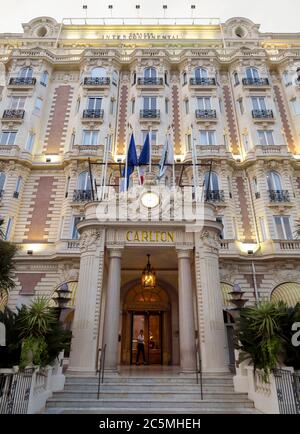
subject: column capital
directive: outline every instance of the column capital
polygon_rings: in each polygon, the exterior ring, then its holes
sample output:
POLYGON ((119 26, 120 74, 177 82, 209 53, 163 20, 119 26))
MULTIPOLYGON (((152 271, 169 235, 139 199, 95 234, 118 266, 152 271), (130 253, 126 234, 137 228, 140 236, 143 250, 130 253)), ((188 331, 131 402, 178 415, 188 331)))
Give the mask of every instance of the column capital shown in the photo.
POLYGON ((107 246, 108 254, 110 258, 122 258, 122 253, 124 249, 124 246, 107 246))
POLYGON ((176 250, 178 258, 178 259, 182 259, 185 258, 190 259, 191 255, 192 248, 187 246, 176 246, 176 250))

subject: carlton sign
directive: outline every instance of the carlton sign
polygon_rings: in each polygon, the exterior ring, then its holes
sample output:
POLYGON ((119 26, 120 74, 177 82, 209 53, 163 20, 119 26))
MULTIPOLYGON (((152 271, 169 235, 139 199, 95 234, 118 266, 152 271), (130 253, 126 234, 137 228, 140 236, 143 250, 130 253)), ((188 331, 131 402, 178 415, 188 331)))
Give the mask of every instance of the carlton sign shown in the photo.
POLYGON ((130 230, 126 232, 126 241, 129 242, 135 242, 140 243, 144 242, 157 243, 174 243, 175 240, 175 236, 174 232, 170 231, 156 231, 140 230, 136 231, 130 230))

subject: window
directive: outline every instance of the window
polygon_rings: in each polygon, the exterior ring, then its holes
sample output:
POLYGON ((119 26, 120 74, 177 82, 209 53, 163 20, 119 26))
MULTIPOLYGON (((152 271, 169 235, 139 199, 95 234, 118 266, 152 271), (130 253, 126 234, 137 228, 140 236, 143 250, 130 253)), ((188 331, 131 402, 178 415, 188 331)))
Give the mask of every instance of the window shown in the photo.
POLYGON ((197 100, 198 109, 201 110, 211 110, 211 98, 209 97, 198 97, 197 100))
POLYGON ((186 137, 186 147, 187 151, 190 151, 192 147, 192 138, 191 134, 187 134, 186 137))
POLYGON ((69 189, 70 183, 70 178, 71 180, 70 175, 67 179, 66 187, 65 192, 65 198, 69 197, 68 196, 69 189))
POLYGON ((110 104, 110 114, 113 115, 114 115, 115 107, 115 100, 113 99, 111 99, 110 104))
POLYGON ((84 130, 83 135, 83 145, 98 145, 99 130, 92 130, 94 131, 88 130, 84 130))
POLYGON ((167 97, 165 100, 165 113, 168 114, 169 112, 169 101, 167 97))
POLYGON ((283 81, 286 87, 287 86, 288 86, 292 84, 290 78, 289 73, 288 71, 284 71, 283 74, 283 81))
POLYGON ((155 68, 151 67, 144 69, 144 78, 156 78, 157 76, 157 72, 155 68))
POLYGON ((135 99, 132 99, 131 104, 131 113, 134 114, 135 112, 135 99))
POLYGON ((269 190, 281 191, 282 189, 281 177, 280 176, 277 172, 271 171, 269 172, 268 172, 266 177, 269 190))
POLYGON ((77 228, 77 224, 84 218, 81 216, 73 216, 73 219, 71 233, 71 237, 74 241, 75 240, 79 239, 79 234, 77 228))
POLYGON ((32 78, 33 76, 33 72, 32 68, 28 67, 26 67, 22 69, 20 73, 20 78, 32 78))
POLYGON ((19 176, 16 183, 15 191, 13 195, 14 198, 18 198, 19 196, 20 191, 22 186, 22 181, 23 181, 21 176, 19 176))
POLYGON ((40 83, 42 83, 40 84, 46 87, 48 85, 49 77, 49 73, 46 71, 44 71, 42 75, 40 83))
POLYGON ((136 72, 133 72, 133 80, 132 85, 135 85, 136 83, 136 72))
POLYGON ((229 197, 232 198, 232 186, 231 179, 228 175, 227 177, 227 181, 228 189, 229 197))
POLYGON ((2 131, 0 138, 0 145, 14 145, 16 140, 17 132, 15 131, 2 131))
POLYGON ((266 106, 265 97, 251 97, 252 104, 253 110, 266 110, 266 106))
POLYGON ((102 105, 102 98, 98 97, 89 97, 88 100, 87 109, 90 110, 100 110, 102 105))
POLYGON ((242 138, 243 144, 243 145, 245 152, 249 152, 250 149, 249 136, 248 134, 243 134, 242 138))
POLYGON ((24 109, 26 100, 26 97, 12 97, 11 100, 10 109, 15 110, 20 110, 24 109))
POLYGON ((157 104, 157 98, 155 97, 144 97, 143 100, 143 104, 144 110, 156 110, 157 104))
POLYGON ((293 98, 291 101, 291 105, 293 110, 293 112, 295 115, 299 115, 300 113, 300 104, 297 98, 293 98))
POLYGON ((257 178, 255 176, 253 179, 253 185, 254 193, 257 200, 260 196, 260 194, 258 186, 257 178))
POLYGON ((204 185, 206 192, 207 190, 212 191, 218 191, 219 189, 219 184, 218 175, 214 172, 206 172, 204 178, 204 185))
POLYGON ((13 218, 9 217, 7 221, 7 224, 5 234, 5 240, 9 240, 10 239, 13 223, 13 218))
POLYGON ((196 68, 194 72, 196 81, 197 79, 199 80, 205 78, 209 77, 208 76, 208 73, 206 69, 204 68, 196 68))
POLYGON ((65 218, 63 215, 61 219, 60 234, 60 239, 64 239, 63 238, 64 224, 65 218))
POLYGON ((266 227, 265 221, 263 217, 259 217, 259 222, 260 226, 261 234, 262 241, 266 241, 267 240, 267 236, 266 227))
POLYGON ((76 135, 74 131, 71 136, 70 146, 72 149, 75 143, 75 137, 76 135))
POLYGON ((118 72, 115 69, 112 74, 112 84, 116 86, 117 86, 118 82, 119 76, 118 72))
POLYGON ((37 98, 36 100, 35 107, 35 111, 39 112, 40 111, 42 107, 43 101, 41 98, 37 98))
POLYGON ((265 146, 270 145, 274 145, 273 131, 271 130, 260 130, 259 129, 258 134, 260 145, 265 146))
POLYGON ((203 145, 216 145, 216 134, 214 130, 200 130, 200 144, 203 145))
POLYGON ((223 239, 221 240, 225 239, 224 223, 223 219, 224 221, 224 217, 222 216, 217 216, 216 219, 217 222, 223 225, 220 235, 220 239, 223 239))
POLYGON ((101 67, 96 67, 91 70, 91 77, 94 78, 99 78, 106 77, 106 72, 105 68, 101 67))
MULTIPOLYGON (((156 130, 152 130, 150 135, 151 145, 152 146, 157 144, 157 139, 158 131, 156 130)), ((142 130, 142 146, 145 143, 146 137, 149 132, 148 130, 142 130)))
POLYGON ((289 240, 293 239, 293 237, 290 222, 290 217, 288 216, 274 216, 274 220, 278 239, 285 239, 289 240))
POLYGON ((81 101, 79 97, 76 102, 76 113, 78 113, 80 108, 81 101))
POLYGON ((189 101, 187 98, 184 102, 185 108, 185 113, 188 114, 189 114, 189 101))
POLYGON ((246 77, 249 79, 258 79, 260 78, 258 69, 254 68, 247 68, 246 71, 246 77))
POLYGON ((0 192, 3 191, 4 191, 6 179, 6 176, 4 172, 0 172, 0 192))
POLYGON ((236 86, 240 84, 239 77, 238 73, 236 72, 233 73, 234 85, 236 86))
POLYGON ((83 171, 85 172, 80 173, 79 177, 78 175, 77 188, 78 190, 82 190, 86 191, 87 190, 91 190, 91 184, 90 173, 87 171, 83 171))
POLYGON ((239 109, 241 114, 244 114, 244 110, 243 99, 241 98, 239 98, 237 102, 238 102, 239 109))
POLYGON ((220 113, 223 113, 224 109, 223 108, 223 102, 221 98, 219 98, 219 107, 220 113))
POLYGON ((168 85, 168 73, 166 70, 164 74, 165 85, 169 86, 168 85))
POLYGON ((186 85, 187 83, 187 74, 185 71, 182 76, 183 80, 183 85, 186 85))

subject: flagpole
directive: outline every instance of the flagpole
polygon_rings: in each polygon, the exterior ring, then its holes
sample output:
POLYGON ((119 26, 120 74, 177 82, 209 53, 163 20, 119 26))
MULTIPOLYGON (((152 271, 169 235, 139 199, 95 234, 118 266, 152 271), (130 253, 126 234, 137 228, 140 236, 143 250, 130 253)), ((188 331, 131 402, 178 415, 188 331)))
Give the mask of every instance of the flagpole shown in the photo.
POLYGON ((104 198, 105 190, 105 186, 107 175, 108 161, 109 143, 109 139, 107 135, 106 140, 106 147, 105 164, 103 184, 103 189, 102 194, 104 198))
MULTIPOLYGON (((132 132, 129 132, 129 137, 127 141, 126 147, 126 151, 125 168, 125 188, 127 192, 128 184, 128 179, 127 181, 128 175, 128 154, 129 146, 131 138, 131 136, 132 132)), ((129 123, 128 126, 131 130, 131 127, 129 123)))
POLYGON ((172 144, 173 148, 173 156, 172 169, 173 183, 173 187, 175 187, 176 180, 175 175, 175 160, 174 147, 173 142, 174 144, 173 138, 174 132, 173 127, 173 123, 169 128, 169 134, 171 142, 170 143, 172 144))
POLYGON ((152 128, 150 125, 149 130, 149 173, 151 173, 152 167, 152 128))
POLYGON ((101 201, 103 197, 103 193, 104 177, 105 170, 106 158, 106 153, 107 141, 107 137, 106 135, 105 139, 103 155, 103 162, 101 174, 101 179, 100 188, 101 186, 100 195, 100 201, 101 201))

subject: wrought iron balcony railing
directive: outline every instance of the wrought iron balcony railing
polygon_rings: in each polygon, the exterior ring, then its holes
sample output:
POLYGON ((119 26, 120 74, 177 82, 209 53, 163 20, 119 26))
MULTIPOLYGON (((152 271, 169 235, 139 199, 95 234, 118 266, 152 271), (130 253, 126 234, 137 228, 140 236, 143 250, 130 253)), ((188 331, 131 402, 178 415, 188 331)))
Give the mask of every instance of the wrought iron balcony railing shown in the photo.
POLYGON ((20 78, 10 78, 9 85, 12 86, 34 86, 36 83, 36 78, 29 77, 25 78, 24 78, 18 77, 20 78))
POLYGON ((195 112, 197 120, 198 119, 216 119, 216 110, 210 109, 207 110, 199 109, 195 112))
POLYGON ((269 79, 267 78, 244 78, 242 79, 243 85, 250 86, 268 86, 269 84, 269 79))
POLYGON ((273 110, 252 110, 252 117, 255 119, 274 119, 274 117, 273 110))
POLYGON ((87 202, 92 200, 92 191, 90 190, 75 190, 73 194, 73 202, 87 202))
POLYGON ((102 119, 104 116, 104 110, 100 109, 88 109, 83 111, 83 118, 86 119, 102 119))
POLYGON ((211 190, 206 192, 205 193, 205 201, 208 202, 224 202, 225 200, 224 190, 211 190))
POLYGON ((216 84, 216 80, 215 78, 211 78, 207 77, 208 78, 190 78, 190 85, 195 86, 195 85, 204 86, 215 86, 216 84))
POLYGON ((143 77, 145 78, 138 78, 138 85, 158 85, 162 86, 163 84, 163 78, 151 77, 147 78, 143 77))
POLYGON ((110 85, 110 78, 108 77, 85 77, 84 80, 84 85, 93 86, 105 86, 110 85))
POLYGON ((269 190, 269 197, 271 202, 290 202, 289 192, 286 190, 269 190))
POLYGON ((160 110, 154 109, 145 109, 140 111, 140 118, 155 119, 161 118, 160 117, 160 110))
POLYGON ((25 110, 23 110, 17 109, 19 110, 12 109, 8 109, 10 110, 5 110, 3 114, 3 119, 7 119, 11 120, 18 119, 23 119, 25 115, 25 110))

